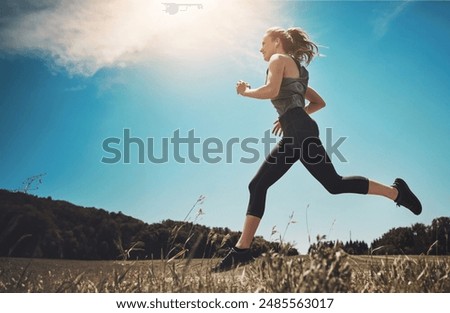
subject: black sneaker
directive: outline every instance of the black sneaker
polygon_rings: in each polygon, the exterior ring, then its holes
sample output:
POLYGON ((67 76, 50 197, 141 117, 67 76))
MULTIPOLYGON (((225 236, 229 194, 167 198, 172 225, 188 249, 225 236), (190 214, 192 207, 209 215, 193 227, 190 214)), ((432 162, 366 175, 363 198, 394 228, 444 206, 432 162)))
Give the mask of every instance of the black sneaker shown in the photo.
POLYGON ((403 206, 407 208, 416 215, 421 214, 422 210, 422 206, 419 200, 409 188, 405 181, 401 178, 397 178, 392 186, 398 190, 398 195, 395 201, 398 206, 403 206))
POLYGON ((230 249, 230 250, 224 258, 214 267, 212 269, 213 272, 221 272, 230 270, 240 265, 245 265, 255 260, 251 254, 250 249, 246 249, 242 251, 238 251, 233 248, 230 249))

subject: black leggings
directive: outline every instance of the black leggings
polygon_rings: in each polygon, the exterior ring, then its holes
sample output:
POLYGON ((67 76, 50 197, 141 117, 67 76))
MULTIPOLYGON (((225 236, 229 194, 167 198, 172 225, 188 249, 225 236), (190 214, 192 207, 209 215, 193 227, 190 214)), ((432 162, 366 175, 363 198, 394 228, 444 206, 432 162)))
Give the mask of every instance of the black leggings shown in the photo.
POLYGON ((250 196, 247 214, 261 218, 264 213, 266 196, 268 188, 272 185, 286 173, 293 164, 299 160, 314 177, 324 186, 326 190, 332 194, 350 193, 367 194, 369 185, 368 179, 360 176, 354 176, 342 177, 336 171, 319 138, 318 128, 316 122, 305 112, 303 108, 296 108, 288 111, 279 118, 283 131, 284 137, 273 149, 264 162, 249 185, 250 196))

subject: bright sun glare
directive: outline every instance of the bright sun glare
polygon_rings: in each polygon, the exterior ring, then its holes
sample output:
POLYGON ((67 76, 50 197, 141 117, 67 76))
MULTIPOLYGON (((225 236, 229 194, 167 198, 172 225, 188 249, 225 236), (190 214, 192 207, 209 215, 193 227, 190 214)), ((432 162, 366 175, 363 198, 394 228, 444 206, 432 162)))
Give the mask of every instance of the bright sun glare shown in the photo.
POLYGON ((164 53, 173 54, 183 53, 191 55, 195 53, 210 54, 226 51, 231 53, 242 50, 248 45, 258 44, 264 30, 271 26, 266 23, 275 12, 269 8, 274 5, 257 6, 254 1, 193 1, 185 3, 195 3, 202 4, 202 8, 194 6, 183 7, 175 14, 166 13, 163 3, 155 4, 152 10, 154 19, 150 21, 152 28, 158 29, 153 42, 157 44, 162 44, 169 50, 164 53))
POLYGON ((258 55, 257 47, 264 30, 276 23, 279 15, 276 2, 246 1, 228 0, 224 1, 210 0, 175 1, 180 5, 177 12, 169 10, 164 2, 147 0, 124 1, 120 0, 82 0, 78 1, 62 0, 48 5, 45 9, 31 11, 27 14, 15 16, 1 31, 6 41, 1 44, 4 48, 15 51, 37 51, 41 54, 49 55, 57 65, 63 67, 73 74, 91 75, 103 67, 124 66, 142 61, 163 60, 180 57, 185 59, 201 55, 202 58, 215 57, 219 54, 232 55, 236 53, 258 55), (182 6, 188 3, 194 3, 198 6, 182 6))

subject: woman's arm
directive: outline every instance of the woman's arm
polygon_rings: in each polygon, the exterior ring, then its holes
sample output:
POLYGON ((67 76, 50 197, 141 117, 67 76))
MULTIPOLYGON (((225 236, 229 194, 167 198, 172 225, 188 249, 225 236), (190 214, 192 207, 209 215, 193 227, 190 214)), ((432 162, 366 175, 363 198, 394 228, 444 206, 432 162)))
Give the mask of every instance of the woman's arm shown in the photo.
POLYGON ((305 97, 309 102, 309 104, 305 107, 305 111, 309 114, 311 114, 325 107, 326 105, 325 101, 323 99, 315 90, 310 87, 308 87, 306 93, 305 92, 305 97))
POLYGON ((251 89, 247 83, 243 81, 238 81, 236 88, 238 94, 248 97, 260 99, 271 99, 276 98, 280 90, 281 84, 283 78, 284 68, 284 63, 279 54, 274 54, 269 61, 269 66, 268 70, 267 79, 265 85, 255 89, 251 89))

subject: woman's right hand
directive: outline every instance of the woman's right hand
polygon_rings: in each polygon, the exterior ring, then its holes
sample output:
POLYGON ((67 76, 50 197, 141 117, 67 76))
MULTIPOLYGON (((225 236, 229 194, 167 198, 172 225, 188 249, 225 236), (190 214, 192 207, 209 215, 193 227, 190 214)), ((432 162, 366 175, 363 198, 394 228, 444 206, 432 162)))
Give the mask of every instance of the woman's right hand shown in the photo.
POLYGON ((250 84, 241 80, 239 80, 236 85, 236 90, 238 95, 244 95, 244 92, 249 89, 251 88, 250 84))
POLYGON ((272 134, 276 135, 277 136, 282 136, 283 132, 281 125, 279 121, 280 120, 276 120, 274 123, 273 129, 272 130, 272 134))

